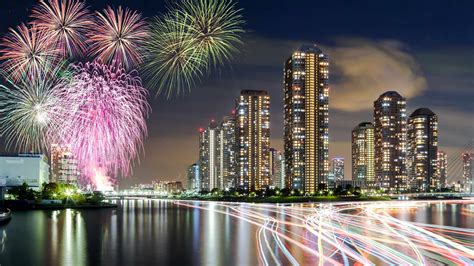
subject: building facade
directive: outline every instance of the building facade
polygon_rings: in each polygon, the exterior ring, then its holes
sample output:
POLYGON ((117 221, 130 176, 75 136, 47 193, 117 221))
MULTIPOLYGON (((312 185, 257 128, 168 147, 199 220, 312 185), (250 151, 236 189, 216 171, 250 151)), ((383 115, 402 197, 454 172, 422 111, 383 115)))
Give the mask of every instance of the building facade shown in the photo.
POLYGON ((401 95, 394 91, 388 91, 381 95, 374 103, 374 133, 375 165, 376 186, 382 189, 392 191, 404 191, 407 187, 406 158, 406 100, 401 95))
POLYGON ((438 141, 438 120, 436 115, 428 108, 419 108, 410 115, 407 126, 407 155, 406 162, 408 178, 408 183, 411 189, 428 192, 438 187, 436 167, 437 167, 438 141))
POLYGON ((326 185, 329 173, 329 138, 328 127, 329 113, 328 109, 329 93, 329 63, 326 55, 316 45, 305 45, 292 54, 285 63, 284 76, 284 151, 286 178, 286 187, 302 190, 306 193, 314 193, 320 184, 326 185))
POLYGON ((236 136, 235 132, 236 128, 236 122, 235 117, 231 116, 224 117, 220 127, 219 138, 219 164, 218 173, 220 182, 219 187, 221 189, 227 189, 235 186, 236 181, 237 177, 237 157, 236 136))
POLYGON ((199 164, 197 163, 193 163, 195 164, 190 165, 187 170, 188 189, 191 190, 199 191, 200 189, 200 175, 199 164))
POLYGON ((271 148, 270 153, 270 172, 271 182, 274 187, 279 188, 284 188, 285 186, 284 177, 285 179, 284 164, 284 158, 283 153, 273 148, 271 148))
POLYGON ((270 185, 270 161, 269 157, 270 151, 270 97, 266 91, 254 90, 243 90, 238 98, 236 102, 236 134, 237 156, 237 187, 249 191, 264 189, 270 185))
POLYGON ((368 188, 372 188, 375 187, 375 179, 374 138, 374 127, 372 123, 368 122, 364 122, 359 124, 353 129, 351 143, 352 141, 352 180, 357 180, 365 182, 368 188))
POLYGON ((215 188, 218 188, 219 182, 218 173, 219 157, 218 159, 219 149, 219 142, 218 144, 220 130, 216 122, 212 120, 208 127, 204 129, 200 129, 199 146, 199 155, 200 177, 201 184, 200 185, 200 189, 206 191, 210 191, 215 188))
POLYGON ((24 182, 30 187, 37 190, 41 189, 43 183, 49 183, 49 167, 47 157, 42 154, 17 154, 13 155, 0 155, 0 187, 12 187, 21 186, 24 182))
POLYGON ((331 172, 334 177, 334 180, 335 182, 339 181, 344 180, 344 158, 333 158, 331 162, 331 172))
POLYGON ((468 193, 473 193, 474 191, 473 169, 473 153, 469 152, 467 152, 462 154, 462 161, 463 165, 462 172, 462 180, 463 192, 468 193))
POLYGON ((51 182, 74 184, 77 185, 81 174, 79 169, 78 164, 76 159, 72 153, 70 147, 67 145, 51 144, 51 155, 50 159, 51 163, 51 182))
POLYGON ((446 152, 442 151, 438 151, 437 156, 437 165, 436 169, 437 173, 437 179, 439 183, 439 188, 443 188, 447 187, 447 169, 448 163, 447 156, 446 152))

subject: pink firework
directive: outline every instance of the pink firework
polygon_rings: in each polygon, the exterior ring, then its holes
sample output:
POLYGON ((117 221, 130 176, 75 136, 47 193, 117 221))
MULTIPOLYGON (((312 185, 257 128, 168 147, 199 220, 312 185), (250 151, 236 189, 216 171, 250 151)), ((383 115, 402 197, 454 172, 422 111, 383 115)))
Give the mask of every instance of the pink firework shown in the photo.
POLYGON ((81 56, 86 50, 86 34, 90 31, 92 23, 91 15, 84 3, 73 0, 41 0, 39 4, 33 9, 31 17, 34 18, 33 23, 36 24, 39 29, 44 30, 49 42, 54 44, 57 46, 63 57, 70 56, 81 56))
POLYGON ((149 106, 146 99, 147 91, 142 87, 140 78, 133 73, 129 74, 122 68, 108 65, 98 62, 72 65, 72 81, 66 86, 56 88, 57 97, 70 106, 70 111, 64 114, 63 125, 57 134, 61 142, 70 144, 82 171, 92 182, 99 171, 103 175, 119 175, 128 176, 131 171, 131 161, 137 157, 142 147, 142 142, 147 133, 147 129, 145 119, 149 111, 149 106))
POLYGON ((0 60, 3 60, 2 66, 3 70, 7 72, 12 79, 17 80, 26 75, 32 77, 39 76, 44 68, 54 63, 57 57, 57 50, 51 47, 51 44, 46 36, 44 31, 39 30, 35 25, 28 25, 22 24, 15 29, 10 28, 8 34, 2 39, 0 51, 0 60))
POLYGON ((116 62, 121 64, 127 68, 133 67, 143 62, 143 47, 148 36, 147 26, 140 13, 132 11, 127 8, 124 10, 120 5, 116 11, 110 7, 106 8, 103 13, 97 12, 97 19, 94 28, 95 31, 90 35, 91 47, 91 54, 106 63, 116 62))

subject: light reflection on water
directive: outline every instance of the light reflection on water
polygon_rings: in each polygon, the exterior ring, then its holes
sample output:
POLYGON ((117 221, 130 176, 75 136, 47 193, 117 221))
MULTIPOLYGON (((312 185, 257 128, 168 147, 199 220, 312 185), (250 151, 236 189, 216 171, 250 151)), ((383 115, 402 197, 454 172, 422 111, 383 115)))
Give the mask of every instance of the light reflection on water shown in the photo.
MULTIPOLYGON (((215 212, 175 205, 170 201, 147 200, 118 201, 119 209, 85 210, 29 211, 14 212, 12 221, 7 225, 0 228, 0 265, 142 265, 146 264, 179 265, 203 264, 208 265, 256 265, 262 263, 259 259, 258 227, 241 219, 215 212)), ((392 211, 391 215, 402 220, 470 228, 474 228, 474 206, 441 203, 427 204, 422 208, 392 211)), ((303 250, 291 245, 289 249, 298 262, 313 263, 303 250)), ((290 263, 278 253, 276 247, 272 247, 272 254, 285 263, 290 263)), ((280 213, 274 217, 296 223, 296 217, 285 217, 280 213)), ((317 249, 317 244, 308 242, 308 246, 317 249)), ((217 208, 214 203, 208 203, 211 209, 217 208)), ((310 209, 316 206, 304 205, 310 209)), ((284 228, 293 225, 280 225, 284 228)), ((302 228, 291 228, 296 231, 302 228)))

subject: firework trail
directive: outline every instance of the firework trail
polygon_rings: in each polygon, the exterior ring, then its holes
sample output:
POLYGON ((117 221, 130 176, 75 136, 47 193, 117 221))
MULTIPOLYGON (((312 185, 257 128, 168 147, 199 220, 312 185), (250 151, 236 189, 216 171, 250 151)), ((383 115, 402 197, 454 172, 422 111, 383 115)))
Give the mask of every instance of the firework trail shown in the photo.
POLYGON ((131 161, 137 157, 147 131, 145 119, 149 111, 149 107, 146 100, 147 91, 142 87, 140 78, 133 73, 129 74, 122 68, 108 65, 98 62, 81 64, 71 65, 72 77, 70 83, 55 90, 55 96, 70 107, 70 111, 64 114, 59 135, 63 143, 69 144, 73 153, 76 157, 81 171, 91 180, 100 168, 101 176, 110 174, 127 176, 130 172, 131 166, 131 161))
POLYGON ((50 40, 45 33, 45 31, 41 31, 37 26, 22 24, 15 29, 10 28, 8 33, 3 39, 1 43, 0 56, 0 60, 5 60, 2 64, 2 69, 6 72, 10 78, 17 80, 23 77, 25 73, 31 77, 42 75, 42 70, 55 63, 58 53, 57 49, 50 42, 50 40))
POLYGON ((216 0, 201 0, 197 1, 185 0, 171 6, 168 13, 159 17, 155 17, 151 25, 150 40, 147 44, 147 55, 143 69, 144 74, 151 86, 158 89, 157 94, 166 93, 168 98, 174 93, 179 94, 191 88, 195 81, 199 79, 210 70, 211 66, 220 65, 231 58, 233 53, 237 51, 236 45, 241 43, 240 36, 244 31, 242 27, 243 23, 242 17, 232 1, 216 0))
POLYGON ((68 57, 75 57, 82 56, 85 52, 87 48, 86 41, 86 34, 91 30, 92 22, 92 16, 83 2, 72 0, 41 0, 39 4, 33 9, 31 17, 34 19, 32 23, 40 30, 44 31, 48 43, 55 44, 58 49, 60 54, 63 58, 68 57))
POLYGON ((110 63, 114 62, 122 64, 127 69, 136 66, 143 62, 143 47, 147 39, 148 35, 147 25, 142 18, 140 13, 119 7, 115 10, 109 6, 101 13, 96 11, 97 17, 93 33, 90 34, 91 48, 91 54, 106 63, 110 63))
POLYGON ((32 76, 25 74, 16 80, 9 79, 7 74, 3 73, 3 77, 6 81, 6 85, 0 85, 0 134, 5 137, 8 147, 12 146, 21 151, 41 152, 48 149, 53 139, 54 134, 58 129, 59 121, 61 121, 64 112, 68 111, 68 104, 64 105, 53 93, 56 86, 63 86, 68 84, 69 78, 66 68, 60 63, 58 66, 44 68, 38 75, 32 76))

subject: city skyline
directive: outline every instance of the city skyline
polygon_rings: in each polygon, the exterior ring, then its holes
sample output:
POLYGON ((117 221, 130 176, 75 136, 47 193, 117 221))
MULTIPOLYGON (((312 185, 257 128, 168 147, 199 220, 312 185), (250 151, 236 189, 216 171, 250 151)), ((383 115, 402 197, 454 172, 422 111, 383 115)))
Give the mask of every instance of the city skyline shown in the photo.
MULTIPOLYGON (((242 54, 231 69, 222 71, 219 75, 209 77, 195 87, 190 94, 174 99, 151 99, 154 110, 148 122, 150 133, 145 143, 145 154, 141 156, 141 163, 134 166, 134 178, 119 181, 125 185, 133 183, 149 181, 158 177, 164 177, 186 181, 186 167, 195 161, 197 149, 197 129, 206 125, 211 118, 220 119, 231 112, 229 107, 242 89, 263 89, 268 91, 272 99, 271 114, 271 146, 283 151, 282 100, 283 95, 282 76, 282 61, 302 43, 318 43, 327 54, 336 71, 331 71, 331 75, 330 131, 330 157, 344 157, 347 163, 350 157, 350 130, 360 121, 372 121, 371 104, 380 93, 389 89, 400 90, 401 95, 407 98, 407 114, 422 106, 429 108, 439 116, 440 149, 447 152, 448 158, 470 139, 462 139, 473 135, 472 118, 472 108, 468 103, 473 96, 468 77, 473 75, 469 65, 473 53, 465 49, 454 49, 472 44, 472 29, 457 26, 466 22, 465 7, 446 7, 461 14, 456 21, 450 21, 446 27, 436 27, 448 40, 431 40, 423 35, 417 36, 420 30, 417 24, 406 32, 392 18, 382 23, 392 33, 384 33, 377 30, 352 32, 353 28, 345 30, 345 25, 356 25, 355 18, 350 16, 343 18, 331 29, 319 28, 309 34, 295 28, 291 30, 282 24, 274 25, 279 31, 273 30, 263 22, 270 17, 256 18, 260 5, 243 2, 244 13, 253 31, 247 37, 242 54), (355 66, 345 58, 353 52, 368 52, 373 52, 361 63, 384 63, 402 71, 394 73, 408 83, 398 83, 388 78, 384 87, 377 81, 366 89, 359 89, 363 84, 341 82, 339 72, 355 66), (353 97, 346 88, 358 89, 360 96, 353 97), (451 28, 456 28, 456 33, 450 33, 451 28), (398 42, 386 43, 387 39, 398 42), (344 40, 334 41, 342 36, 344 40), (400 88, 391 87, 398 84, 400 88), (408 75, 401 75, 407 71, 408 75)), ((24 16, 33 1, 21 1, 13 6, 6 6, 4 18, 9 21, 2 23, 2 33, 6 32, 6 27, 17 25, 10 17, 24 16)), ((381 7, 381 15, 372 15, 360 23, 364 25, 384 15, 403 11, 403 3, 396 7, 381 7)), ((130 4, 131 8, 138 8, 143 4, 130 1, 116 1, 117 4, 130 4)), ((274 12, 285 9, 294 10, 289 4, 281 4, 274 12)), ((93 2, 94 7, 102 8, 104 1, 93 2)), ((432 12, 441 14, 440 7, 432 7, 432 12)), ((413 22, 414 14, 408 13, 406 19, 413 22)), ((346 180, 350 175, 350 167, 345 167, 346 180)), ((296 17, 296 24, 304 22, 296 17)), ((310 10, 318 8, 313 5, 310 10)))

